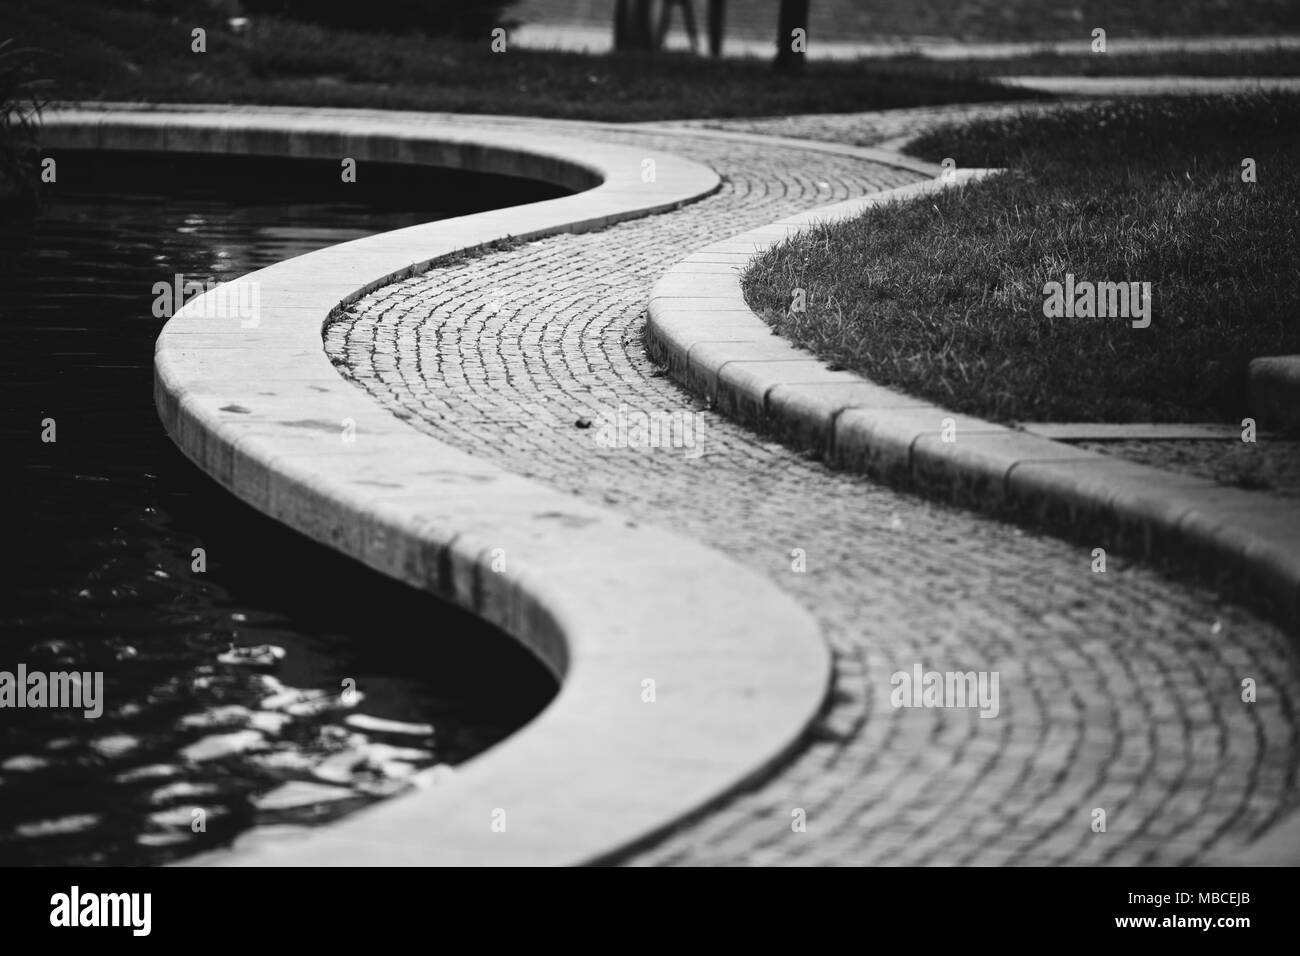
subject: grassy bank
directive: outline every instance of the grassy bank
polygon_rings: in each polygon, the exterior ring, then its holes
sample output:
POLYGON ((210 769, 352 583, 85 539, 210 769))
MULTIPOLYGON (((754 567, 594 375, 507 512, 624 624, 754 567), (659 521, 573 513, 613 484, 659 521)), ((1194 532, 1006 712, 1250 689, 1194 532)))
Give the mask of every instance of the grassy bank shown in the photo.
MULTIPOLYGON (((968 40, 1059 40, 1078 35, 1089 36, 1093 27, 1105 28, 1110 36, 1206 36, 1300 32, 1300 9, 1290 0, 1074 0, 1065 4, 1057 0, 908 0, 904 3, 881 0, 813 0, 811 30, 822 24, 826 30, 843 20, 848 31, 889 36, 927 35, 968 40)), ((771 0, 731 0, 741 6, 756 3, 771 7, 771 0)))
POLYGON ((1269 50, 1208 52, 1147 52, 1118 55, 1037 53, 1026 56, 961 60, 935 60, 911 55, 892 57, 878 62, 878 68, 902 73, 910 72, 916 75, 952 73, 969 76, 990 77, 1023 75, 1040 76, 1086 76, 1091 77, 1180 75, 1206 77, 1283 77, 1300 76, 1300 50, 1273 48, 1269 50))
POLYGON ((1161 421, 1238 419, 1244 412, 1244 369, 1258 355, 1300 352, 1300 172, 1292 161, 1300 141, 1300 96, 1257 95, 1226 98, 1175 97, 1076 107, 1059 113, 939 129, 913 144, 912 151, 934 161, 952 156, 960 166, 1006 166, 1006 176, 919 202, 893 205, 846 224, 815 230, 762 256, 744 279, 747 298, 783 335, 875 380, 967 412, 1001 420, 1161 421), (1123 318, 1049 318, 1044 315, 1044 283, 1065 280, 1067 273, 1086 281, 1151 282, 1154 300, 1150 327, 1139 329, 1123 318), (789 312, 793 288, 807 290, 807 311, 789 312), (1256 160, 1258 183, 1242 182, 1242 160, 1256 160))
POLYGON ((48 52, 46 71, 57 80, 51 97, 166 102, 221 102, 439 110, 623 121, 846 111, 1025 97, 1029 94, 995 86, 963 67, 916 70, 815 62, 802 77, 778 77, 763 61, 712 60, 684 55, 636 56, 595 56, 511 49, 493 54, 488 36, 478 44, 420 37, 359 34, 273 20, 257 20, 246 36, 237 36, 195 17, 166 18, 141 9, 122 11, 88 0, 10 0, 11 11, 0 29, 48 52), (207 53, 191 53, 191 30, 198 25, 207 28, 207 53))

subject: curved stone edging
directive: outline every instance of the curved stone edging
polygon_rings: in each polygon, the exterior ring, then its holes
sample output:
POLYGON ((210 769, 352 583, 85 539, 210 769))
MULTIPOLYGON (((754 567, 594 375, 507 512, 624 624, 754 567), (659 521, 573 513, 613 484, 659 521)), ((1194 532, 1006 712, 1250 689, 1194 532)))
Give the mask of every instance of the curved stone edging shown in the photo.
POLYGON ((706 136, 710 139, 767 146, 771 148, 782 147, 804 149, 812 148, 819 152, 847 156, 930 177, 939 177, 942 172, 942 165, 908 156, 886 148, 853 145, 827 140, 804 140, 785 136, 721 129, 711 126, 680 125, 672 121, 656 121, 634 124, 628 126, 664 135, 689 136, 706 136))
POLYGON ((779 338, 746 304, 739 281, 746 265, 756 255, 815 224, 851 219, 873 206, 914 197, 990 174, 990 170, 958 170, 956 175, 827 206, 719 242, 681 260, 654 286, 649 304, 648 339, 653 353, 678 380, 744 423, 821 454, 829 463, 966 505, 1029 518, 1105 545, 1196 565, 1293 628, 1300 622, 1300 514, 1262 496, 1082 449, 964 415, 875 384, 850 371, 830 371, 825 362, 779 338), (957 441, 945 442, 941 436, 945 419, 953 419, 957 441))
POLYGON ((204 318, 202 295, 179 311, 158 337, 154 394, 165 428, 184 452, 220 483, 256 508, 380 571, 465 606, 528 645, 563 681, 557 699, 533 722, 435 787, 399 796, 296 838, 245 841, 190 862, 233 864, 560 864, 597 862, 652 836, 758 774, 792 747, 821 706, 830 676, 830 655, 811 616, 760 577, 711 550, 526 481, 434 440, 404 423, 340 376, 324 355, 320 330, 331 310, 448 254, 510 236, 521 238, 585 229, 674 207, 714 191, 719 178, 708 168, 664 153, 458 122, 452 127, 357 111, 249 109, 235 113, 183 107, 50 110, 44 138, 52 146, 352 158, 437 164, 529 176, 592 189, 569 197, 397 230, 298 256, 242 278, 260 285, 261 320, 248 329, 236 318, 204 318), (642 702, 645 680, 655 680, 656 702, 642 702), (492 831, 496 810, 505 810, 506 832, 492 831), (641 178, 646 159, 655 160, 653 182, 641 178))

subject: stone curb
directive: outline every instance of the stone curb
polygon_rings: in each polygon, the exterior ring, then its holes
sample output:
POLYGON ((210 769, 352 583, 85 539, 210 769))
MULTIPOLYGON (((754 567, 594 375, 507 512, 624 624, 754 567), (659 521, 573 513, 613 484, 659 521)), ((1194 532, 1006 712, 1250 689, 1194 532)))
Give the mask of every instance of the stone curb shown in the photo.
POLYGON ((1197 95, 1300 90, 1300 77, 1278 77, 1118 76, 1097 77, 1083 76, 1022 76, 996 76, 996 81, 1006 86, 1032 90, 1056 96, 1157 96, 1174 94, 1197 95))
POLYGON ((1300 620, 1300 514, 1264 496, 1107 456, 964 415, 875 384, 849 371, 833 371, 813 354, 787 343, 747 307, 739 282, 746 265, 756 255, 815 224, 844 221, 878 205, 909 199, 988 175, 988 170, 957 170, 957 175, 822 207, 719 242, 681 260, 652 288, 647 338, 652 354, 676 379, 743 423, 819 455, 829 463, 952 502, 1046 525, 1083 542, 1189 565, 1293 629, 1300 620), (956 441, 943 440, 946 422, 956 441))
POLYGON ((559 695, 533 723, 432 786, 397 796, 330 824, 278 839, 254 833, 187 863, 235 865, 547 865, 601 862, 711 805, 786 755, 821 708, 829 682, 831 657, 811 616, 761 577, 710 549, 528 481, 440 443, 411 427, 339 375, 322 348, 322 326, 332 310, 447 255, 509 236, 524 238, 588 228, 681 205, 712 192, 720 182, 709 168, 671 155, 583 140, 413 114, 323 110, 101 109, 47 111, 44 138, 52 146, 396 160, 504 172, 589 188, 572 196, 378 234, 281 262, 240 279, 260 288, 260 315, 247 328, 237 317, 204 317, 206 294, 186 303, 161 331, 155 355, 155 400, 165 428, 184 453, 228 490, 272 517, 397 579, 464 606, 517 638, 562 679, 559 695), (654 182, 640 178, 646 158, 656 161, 654 182), (655 703, 643 702, 646 679, 655 681, 655 703), (492 831, 497 810, 505 810, 506 832, 492 831))
POLYGON ((1247 374, 1248 407, 1254 412, 1261 426, 1286 431, 1300 430, 1300 355, 1258 357, 1249 363, 1247 374))

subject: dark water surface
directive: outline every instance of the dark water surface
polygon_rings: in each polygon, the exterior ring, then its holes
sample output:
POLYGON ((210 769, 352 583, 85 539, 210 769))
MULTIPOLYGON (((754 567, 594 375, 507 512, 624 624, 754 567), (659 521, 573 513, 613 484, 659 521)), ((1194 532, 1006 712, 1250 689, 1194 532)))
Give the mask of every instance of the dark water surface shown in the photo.
POLYGON ((314 823, 429 779, 431 766, 461 762, 523 725, 550 700, 555 683, 534 659, 502 634, 463 613, 366 570, 243 506, 183 458, 163 432, 152 403, 152 346, 163 321, 152 316, 154 282, 225 280, 309 250, 382 230, 563 194, 546 184, 448 171, 362 164, 356 184, 341 184, 337 162, 55 152, 58 177, 35 224, 0 224, 0 438, 4 560, 0 609, 0 672, 103 671, 103 715, 93 720, 74 710, 0 707, 0 863, 155 863, 197 852, 250 827, 314 823), (42 442, 44 419, 54 419, 56 442, 42 442), (196 548, 205 550, 206 573, 191 569, 196 548), (361 697, 341 694, 350 678, 361 697), (285 651, 240 652, 262 644, 285 651))

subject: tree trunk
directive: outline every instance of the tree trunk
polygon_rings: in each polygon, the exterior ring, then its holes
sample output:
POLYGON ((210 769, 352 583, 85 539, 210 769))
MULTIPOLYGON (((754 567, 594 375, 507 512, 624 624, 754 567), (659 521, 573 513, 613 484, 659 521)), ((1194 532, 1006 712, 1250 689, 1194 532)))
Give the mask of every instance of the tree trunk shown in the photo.
POLYGON ((783 72, 797 72, 803 69, 806 57, 804 50, 807 38, 808 24, 809 0, 781 0, 778 21, 777 52, 775 62, 776 69, 783 72), (795 34, 795 30, 803 30, 797 41, 795 34))
POLYGON ((655 33, 653 21, 653 0, 617 0, 614 15, 614 45, 616 50, 652 51, 655 46, 655 33))
POLYGON ((708 36, 709 50, 712 57, 721 57, 725 23, 725 0, 708 0, 708 36))

